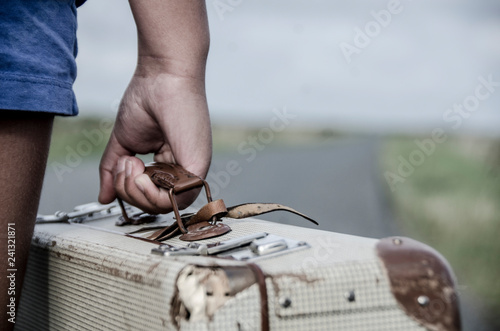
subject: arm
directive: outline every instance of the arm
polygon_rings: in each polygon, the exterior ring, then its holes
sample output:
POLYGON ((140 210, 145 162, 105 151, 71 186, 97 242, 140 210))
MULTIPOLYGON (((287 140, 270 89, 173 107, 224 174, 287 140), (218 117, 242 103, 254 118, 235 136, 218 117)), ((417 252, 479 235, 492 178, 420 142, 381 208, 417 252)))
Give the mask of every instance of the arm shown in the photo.
MULTIPOLYGON (((144 164, 132 155, 138 154, 155 153, 155 161, 177 163, 196 174, 205 177, 209 167, 212 152, 210 123, 205 91, 205 67, 209 44, 209 36, 205 5, 204 0, 129 0, 137 27, 139 48, 137 68, 121 102, 115 125, 100 165, 101 187, 99 197, 100 203, 109 203, 118 195, 126 201, 150 212, 166 212, 172 210, 166 193, 160 190, 143 174, 144 164)), ((181 207, 188 205, 195 199, 197 192, 187 192, 179 197, 178 202, 181 207)))

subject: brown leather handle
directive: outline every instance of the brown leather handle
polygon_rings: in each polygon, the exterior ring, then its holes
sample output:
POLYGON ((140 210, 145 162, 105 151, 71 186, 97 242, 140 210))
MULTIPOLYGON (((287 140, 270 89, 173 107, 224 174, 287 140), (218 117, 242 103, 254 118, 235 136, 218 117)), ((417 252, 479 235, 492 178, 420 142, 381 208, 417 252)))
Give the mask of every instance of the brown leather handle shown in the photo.
POLYGON ((154 162, 146 165, 144 173, 148 175, 155 185, 168 190, 173 189, 173 194, 181 193, 197 187, 208 186, 202 178, 196 175, 195 175, 176 164, 171 164, 154 162))
MULTIPOLYGON (((146 164, 144 173, 148 175, 154 184, 159 187, 168 190, 168 195, 171 202, 179 230, 184 234, 188 233, 182 221, 177 203, 175 199, 175 194, 181 193, 189 190, 204 186, 208 202, 212 201, 211 193, 208 185, 206 181, 200 177, 188 171, 179 165, 175 164, 154 162, 152 163, 146 164)), ((119 198, 118 200, 122 210, 123 217, 126 223, 132 224, 134 221, 127 214, 122 202, 119 198)))

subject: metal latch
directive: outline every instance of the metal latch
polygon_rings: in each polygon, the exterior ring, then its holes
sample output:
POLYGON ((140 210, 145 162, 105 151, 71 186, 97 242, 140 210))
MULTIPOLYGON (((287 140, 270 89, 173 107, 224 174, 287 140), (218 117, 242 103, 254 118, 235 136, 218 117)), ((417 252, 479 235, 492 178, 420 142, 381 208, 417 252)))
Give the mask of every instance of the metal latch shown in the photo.
POLYGON ((211 256, 223 258, 229 258, 246 261, 264 257, 272 256, 310 247, 306 242, 300 241, 262 232, 213 244, 197 243, 190 243, 185 246, 175 246, 168 244, 160 244, 160 246, 151 250, 153 254, 172 256, 192 256, 196 255, 207 256, 211 256))
POLYGON ((75 207, 73 211, 68 213, 60 211, 58 211, 51 215, 42 215, 38 214, 36 219, 36 223, 70 222, 75 223, 80 223, 86 221, 95 220, 109 217, 114 216, 121 214, 121 210, 117 203, 105 204, 105 205, 95 202, 84 204, 75 207))

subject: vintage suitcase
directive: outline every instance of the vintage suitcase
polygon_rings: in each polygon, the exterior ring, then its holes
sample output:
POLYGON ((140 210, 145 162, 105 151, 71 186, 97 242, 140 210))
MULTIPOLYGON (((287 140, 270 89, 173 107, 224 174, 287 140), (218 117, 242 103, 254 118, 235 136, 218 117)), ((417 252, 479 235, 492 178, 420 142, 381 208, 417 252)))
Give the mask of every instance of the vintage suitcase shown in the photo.
MULTIPOLYGON (((288 330, 395 330, 461 330, 457 295, 452 272, 446 261, 434 249, 408 238, 371 239, 268 222, 254 218, 241 220, 225 219, 232 231, 219 237, 190 243, 173 238, 160 245, 123 235, 142 226, 120 227, 115 225, 120 211, 117 205, 88 204, 77 208, 69 221, 37 224, 15 330, 288 330)), ((158 222, 172 223, 174 217, 169 213, 158 222)))

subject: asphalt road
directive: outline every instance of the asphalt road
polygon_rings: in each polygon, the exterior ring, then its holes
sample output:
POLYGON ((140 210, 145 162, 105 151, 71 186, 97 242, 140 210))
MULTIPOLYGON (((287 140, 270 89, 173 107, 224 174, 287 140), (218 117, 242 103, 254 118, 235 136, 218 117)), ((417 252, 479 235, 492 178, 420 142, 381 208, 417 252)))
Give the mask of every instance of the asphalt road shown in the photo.
MULTIPOLYGON (((215 154, 208 178, 214 198, 223 198, 228 206, 248 202, 275 202, 290 206, 312 217, 320 223, 318 227, 292 214, 278 212, 261 216, 261 218, 272 221, 309 227, 367 237, 378 238, 404 234, 394 220, 386 193, 387 188, 377 162, 379 143, 377 138, 348 138, 340 140, 327 140, 314 146, 290 148, 267 146, 262 144, 255 148, 247 146, 242 152, 215 154)), ((97 161, 83 163, 75 167, 72 171, 57 175, 52 164, 48 164, 39 212, 43 214, 52 213, 57 210, 69 211, 76 205, 97 200, 98 189, 97 161)), ((463 330, 486 331, 490 330, 481 319, 479 309, 464 288, 461 292, 462 298, 463 330)), ((205 202, 202 194, 194 206, 200 206, 205 202)))
POLYGON ((312 217, 320 223, 318 227, 292 214, 284 213, 269 214, 262 217, 274 221, 375 238, 398 234, 398 230, 393 223, 384 193, 380 184, 377 163, 377 141, 355 139, 336 142, 328 141, 310 148, 278 148, 268 147, 256 153, 222 155, 215 159, 207 179, 228 205, 250 202, 276 202, 290 206, 312 217), (234 175, 230 176, 232 167, 234 175))

